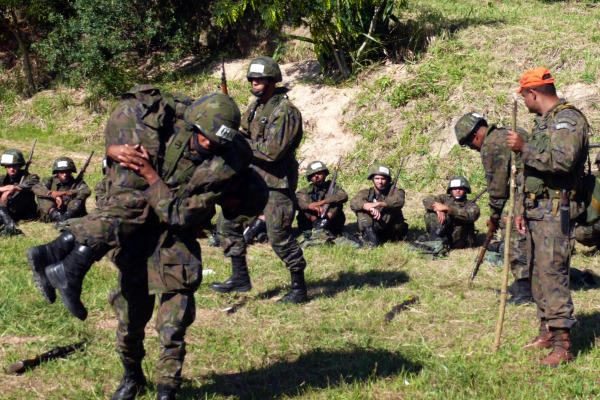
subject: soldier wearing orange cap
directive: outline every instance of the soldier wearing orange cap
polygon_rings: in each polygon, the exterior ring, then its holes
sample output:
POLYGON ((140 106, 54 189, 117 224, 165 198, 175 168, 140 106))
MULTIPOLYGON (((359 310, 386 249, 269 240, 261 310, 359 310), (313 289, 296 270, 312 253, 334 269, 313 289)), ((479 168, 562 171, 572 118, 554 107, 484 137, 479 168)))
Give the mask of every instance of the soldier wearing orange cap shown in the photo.
POLYGON ((514 151, 520 154, 524 169, 524 191, 525 197, 523 214, 517 214, 515 223, 520 232, 526 234, 532 250, 530 265, 533 298, 537 306, 537 315, 540 322, 539 334, 526 348, 551 348, 552 352, 540 362, 544 365, 555 366, 574 360, 569 333, 577 322, 573 314, 574 308, 569 289, 569 271, 570 257, 574 242, 573 235, 574 221, 585 209, 582 197, 582 179, 588 151, 588 140, 589 126, 582 112, 558 96, 554 84, 554 78, 546 68, 538 67, 523 73, 518 90, 530 112, 536 115, 532 132, 526 142, 517 132, 512 131, 507 134, 507 145, 514 151))

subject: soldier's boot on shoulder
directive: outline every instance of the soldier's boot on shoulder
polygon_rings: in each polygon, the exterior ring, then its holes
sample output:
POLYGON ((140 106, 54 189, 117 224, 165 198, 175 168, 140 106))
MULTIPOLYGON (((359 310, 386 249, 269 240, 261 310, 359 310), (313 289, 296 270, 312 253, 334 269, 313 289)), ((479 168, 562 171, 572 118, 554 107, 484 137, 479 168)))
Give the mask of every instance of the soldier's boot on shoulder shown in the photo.
POLYGON ((82 283, 86 275, 94 261, 94 251, 89 247, 77 243, 71 252, 64 260, 52 265, 48 266, 45 271, 51 285, 55 287, 60 293, 62 302, 69 311, 76 317, 81 320, 85 320, 88 314, 87 310, 81 301, 82 283))
POLYGON ((545 322, 541 322, 539 330, 539 335, 529 343, 522 348, 525 350, 539 349, 541 348, 545 349, 549 349, 553 347, 552 341, 554 336, 553 332, 549 330, 545 322))
POLYGON ((32 270, 34 283, 37 289, 48 302, 54 303, 56 299, 56 293, 54 288, 50 283, 45 273, 45 268, 62 260, 72 251, 75 245, 75 239, 71 232, 67 231, 48 244, 31 247, 26 250, 26 258, 32 270))
POLYGON ((294 272, 291 272, 292 289, 280 299, 279 298, 278 303, 285 303, 300 304, 308 302, 309 300, 307 293, 306 283, 305 282, 304 271, 298 271, 294 272))
POLYGON ((141 363, 127 363, 123 362, 124 370, 123 376, 115 392, 111 397, 110 400, 133 400, 139 395, 143 394, 147 385, 147 382, 142 370, 141 363))
POLYGON ((266 222, 260 219, 261 218, 257 218, 250 223, 243 233, 243 237, 247 244, 250 244, 259 233, 266 231, 266 222))
POLYGON ((246 292, 251 290, 252 288, 245 256, 231 256, 232 268, 232 276, 224 282, 218 283, 212 283, 209 287, 213 290, 220 293, 229 293, 233 291, 238 292, 246 292))
POLYGON ((515 282, 516 283, 513 296, 507 300, 507 304, 512 304, 518 306, 528 304, 530 304, 534 302, 531 290, 530 279, 520 279, 515 282))
POLYGON ((178 387, 163 384, 159 384, 157 387, 158 392, 157 395, 157 400, 175 400, 176 398, 176 392, 178 391, 178 387))
POLYGON ((17 228, 16 224, 13 219, 6 207, 0 207, 0 219, 4 225, 2 232, 2 236, 12 236, 21 235, 24 233, 18 228, 17 228))
POLYGON ((55 208, 53 208, 49 213, 50 218, 55 222, 61 222, 63 219, 63 215, 55 208))
POLYGON ((375 231, 374 227, 370 226, 365 229, 365 230, 362 235, 362 239, 365 244, 370 248, 376 247, 380 245, 380 241, 376 232, 375 231))
POLYGON ((571 342, 568 330, 560 329, 553 331, 552 352, 540 362, 542 365, 546 365, 552 367, 557 367, 561 364, 565 364, 574 360, 574 355, 571 348, 571 342))

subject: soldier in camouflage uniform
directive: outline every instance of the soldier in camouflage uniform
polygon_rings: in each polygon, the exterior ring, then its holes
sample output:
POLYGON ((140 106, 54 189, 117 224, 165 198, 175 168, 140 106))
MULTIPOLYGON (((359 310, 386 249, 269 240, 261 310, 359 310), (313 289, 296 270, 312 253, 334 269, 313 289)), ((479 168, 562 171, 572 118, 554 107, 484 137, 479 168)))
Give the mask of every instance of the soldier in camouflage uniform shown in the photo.
POLYGON ((461 249, 473 246, 475 239, 475 228, 474 223, 479 218, 480 212, 478 205, 467 200, 467 195, 471 193, 471 189, 468 180, 461 176, 451 179, 448 185, 446 194, 426 197, 423 201, 426 211, 424 217, 428 241, 435 241, 439 240, 447 244, 450 248, 461 249))
MULTIPOLYGON (((508 129, 500 128, 493 124, 488 126, 488 122, 478 113, 468 113, 461 117, 455 127, 455 133, 460 146, 466 146, 480 152, 488 187, 490 217, 486 224, 489 230, 497 232, 502 214, 509 196, 511 152, 507 145, 506 140, 508 129)), ((519 232, 512 223, 510 258, 511 271, 515 280, 511 287, 512 297, 507 300, 509 304, 521 305, 531 303, 533 299, 531 292, 529 265, 526 261, 529 255, 525 236, 519 232)), ((522 171, 522 166, 518 156, 516 160, 519 181, 522 171)), ((520 203, 522 197, 516 196, 516 203, 520 203)), ((526 137, 525 133, 518 129, 519 135, 526 137)))
POLYGON ((7 173, 1 178, 0 185, 0 236, 11 236, 23 234, 22 232, 16 225, 15 221, 33 219, 36 217, 36 209, 35 198, 32 189, 39 181, 39 177, 21 168, 26 164, 23 155, 18 149, 8 149, 1 155, 0 165, 5 167, 7 173))
POLYGON ((370 167, 367 179, 373 181, 373 188, 360 190, 350 201, 350 207, 356 214, 358 227, 364 242, 370 247, 378 246, 382 241, 397 240, 402 240, 409 229, 404 219, 402 211, 405 201, 405 190, 396 187, 392 188, 391 182, 392 178, 389 168, 382 165, 374 165, 370 167))
POLYGON ((73 173, 77 172, 76 167, 72 159, 68 157, 60 157, 54 161, 52 171, 53 176, 44 179, 32 188, 37 198, 38 202, 38 211, 40 218, 43 222, 63 222, 69 219, 85 216, 87 214, 86 207, 86 200, 91 194, 91 190, 84 180, 76 182, 73 173))
MULTIPOLYGON (((574 230, 574 234, 576 241, 580 243, 585 246, 591 247, 595 245, 597 249, 600 249, 600 220, 590 225, 585 225, 577 224, 574 230)), ((596 156, 594 164, 598 170, 593 174, 596 178, 600 177, 600 151, 596 156)))
MULTIPOLYGON (((298 304, 308 301, 304 272, 306 264, 302 251, 298 243, 292 235, 292 224, 294 217, 295 192, 298 180, 298 163, 294 154, 300 144, 303 133, 301 112, 291 103, 286 94, 290 89, 275 86, 283 80, 279 66, 272 58, 260 57, 251 62, 247 72, 247 78, 251 85, 251 92, 256 98, 242 116, 241 127, 253 151, 252 167, 264 180, 268 189, 268 202, 264 211, 269 242, 277 255, 285 264, 291 275, 292 289, 278 301, 298 304)), ((245 263, 239 268, 234 264, 232 276, 225 282, 212 284, 211 289, 221 292, 242 291, 249 290, 250 284, 245 263)), ((224 221, 217 227, 220 238, 229 236, 240 227, 224 221)), ((245 242, 236 241, 235 245, 223 243, 232 255, 245 255, 245 242)))
POLYGON ((582 197, 582 182, 588 150, 588 136, 590 128, 582 112, 558 96, 554 84, 554 79, 546 68, 539 67, 523 73, 518 92, 523 98, 527 109, 536 115, 534 126, 527 142, 516 132, 509 132, 507 136, 508 147, 520 154, 524 168, 525 203, 523 215, 517 214, 516 223, 521 233, 526 233, 532 249, 531 268, 532 293, 537 306, 537 313, 540 324, 539 335, 526 348, 552 348, 552 352, 540 362, 544 365, 555 366, 574 360, 574 356, 571 348, 570 333, 576 322, 569 286, 569 269, 574 239, 573 234, 574 220, 586 210, 582 197))

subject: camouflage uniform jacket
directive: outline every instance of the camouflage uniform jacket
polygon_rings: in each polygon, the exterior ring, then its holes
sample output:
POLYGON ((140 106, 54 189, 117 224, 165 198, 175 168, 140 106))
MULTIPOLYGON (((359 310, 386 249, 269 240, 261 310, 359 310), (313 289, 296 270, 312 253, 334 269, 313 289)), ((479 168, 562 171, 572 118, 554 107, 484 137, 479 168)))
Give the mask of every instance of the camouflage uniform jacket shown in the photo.
POLYGON ((403 221, 404 219, 402 211, 405 201, 405 190, 397 188, 386 195, 381 193, 376 195, 374 188, 360 190, 350 201, 350 208, 355 212, 364 212, 363 205, 368 202, 377 202, 382 201, 386 203, 386 206, 383 210, 382 220, 386 223, 393 221, 403 221))
POLYGON ((35 174, 31 174, 23 171, 19 171, 13 180, 8 174, 3 175, 0 181, 0 186, 15 185, 21 186, 22 190, 19 192, 13 194, 6 205, 12 217, 16 219, 28 219, 36 217, 37 208, 35 202, 35 196, 32 190, 35 185, 39 183, 39 176, 35 174), (21 182, 21 177, 24 176, 22 183, 21 182))
MULTIPOLYGON (((306 187, 298 191, 296 194, 298 206, 301 211, 308 212, 312 212, 309 208, 310 203, 323 200, 326 195, 332 181, 326 181, 324 185, 320 188, 311 183, 306 187)), ((329 199, 331 202, 328 209, 328 213, 331 213, 334 218, 341 212, 343 212, 343 204, 348 201, 348 195, 340 186, 336 184, 336 189, 329 199)))
POLYGON ((245 133, 254 154, 253 167, 264 180, 269 188, 276 189, 289 189, 293 194, 296 190, 298 179, 298 163, 295 157, 295 152, 299 145, 303 136, 302 119, 300 111, 292 104, 285 94, 288 90, 284 88, 277 88, 273 97, 265 105, 257 98, 248 108, 242 117, 242 129, 245 133))
POLYGON ((522 161, 524 165, 525 189, 527 197, 526 212, 525 216, 531 219, 540 220, 552 212, 553 207, 551 203, 560 197, 560 189, 568 189, 571 193, 571 211, 570 216, 573 220, 584 211, 585 207, 579 196, 588 152, 588 137, 590 129, 585 116, 578 110, 561 99, 553 108, 543 115, 536 117, 531 135, 525 144, 522 154, 522 161))
POLYGON ((470 225, 474 226, 475 221, 479 218, 480 210, 476 203, 470 203, 466 198, 463 200, 456 200, 451 194, 442 194, 435 196, 428 196, 423 201, 425 208, 430 211, 433 211, 433 203, 438 202, 450 207, 448 215, 452 217, 453 223, 460 225, 470 225))
POLYGON ((84 206, 86 200, 91 194, 91 190, 84 180, 80 181, 72 190, 71 188, 74 182, 74 179, 62 184, 55 174, 54 176, 43 179, 40 183, 35 185, 32 190, 38 198, 38 202, 40 199, 54 201, 54 199, 49 197, 48 195, 50 191, 72 191, 73 195, 71 196, 62 196, 62 198, 67 210, 80 211, 80 207, 84 206))
POLYGON ((159 249, 154 262, 149 263, 149 286, 151 294, 184 288, 195 289, 201 279, 201 261, 200 249, 195 236, 194 227, 201 223, 219 202, 224 201, 235 188, 238 175, 248 170, 252 157, 252 151, 244 138, 240 135, 236 135, 229 146, 220 147, 212 157, 204 160, 198 165, 194 165, 188 150, 178 164, 176 173, 165 182, 160 180, 145 190, 150 205, 157 215, 164 230, 161 236, 159 249), (178 175, 191 167, 195 167, 192 174, 183 181, 178 182, 178 175), (193 268, 193 270, 180 271, 181 268, 193 268), (176 271, 167 267, 177 265, 176 271))

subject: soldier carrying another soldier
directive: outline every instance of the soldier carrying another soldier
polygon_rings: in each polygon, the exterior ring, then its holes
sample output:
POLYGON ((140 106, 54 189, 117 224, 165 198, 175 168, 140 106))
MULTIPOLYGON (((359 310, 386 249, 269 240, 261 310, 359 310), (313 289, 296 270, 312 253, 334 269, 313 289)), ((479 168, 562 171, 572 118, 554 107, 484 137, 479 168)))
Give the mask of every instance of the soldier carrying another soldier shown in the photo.
POLYGON ((35 219, 36 215, 36 208, 35 197, 32 189, 39 181, 39 177, 34 174, 30 174, 27 167, 22 169, 26 164, 22 153, 16 149, 8 149, 1 155, 0 165, 5 167, 7 173, 1 178, 0 185, 0 223, 1 225, 0 236, 11 236, 23 234, 22 232, 16 225, 15 221, 31 219, 35 219))
POLYGON ((69 219, 83 216, 87 214, 86 207, 86 200, 91 194, 91 190, 84 180, 76 181, 72 174, 78 171, 72 159, 68 157, 60 157, 54 161, 52 169, 52 177, 45 178, 39 183, 33 187, 33 191, 37 197, 38 203, 38 210, 40 218, 43 222, 63 222, 69 219))

